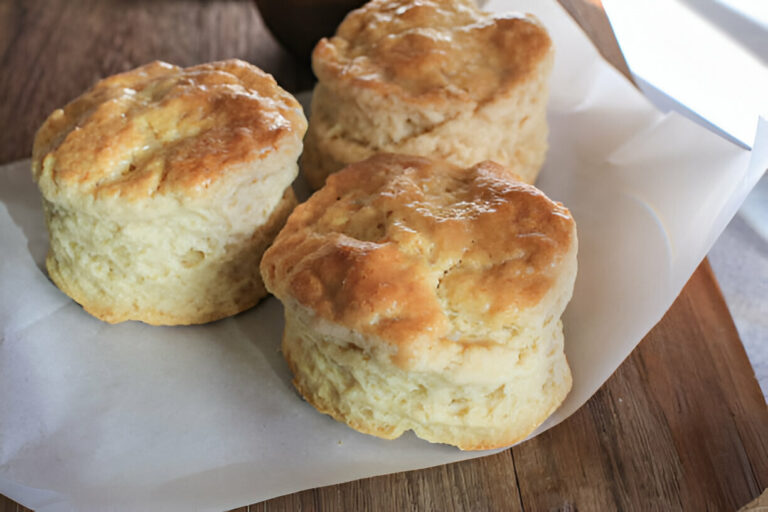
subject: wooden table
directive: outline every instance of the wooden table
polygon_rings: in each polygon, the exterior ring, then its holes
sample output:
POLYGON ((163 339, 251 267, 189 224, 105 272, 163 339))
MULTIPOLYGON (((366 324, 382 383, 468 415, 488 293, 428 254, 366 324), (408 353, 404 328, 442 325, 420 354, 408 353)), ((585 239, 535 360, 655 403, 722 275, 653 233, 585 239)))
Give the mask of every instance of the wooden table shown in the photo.
MULTIPOLYGON (((526 443, 494 456, 424 470, 401 473, 301 492, 238 510, 529 510, 736 510, 768 487, 768 410, 708 262, 703 262, 667 314, 593 398, 565 423, 526 443)), ((158 58, 183 65, 229 57, 241 57, 271 72, 285 88, 295 91, 310 86, 312 78, 306 66, 299 65, 268 35, 253 4, 249 1, 161 0, 0 0, 0 164, 28 157, 35 129, 53 109, 75 97, 99 78, 158 58)), ((560 0, 597 43, 611 62, 626 70, 598 0, 560 0)), ((27 509, 0 495, 0 512, 27 509)))

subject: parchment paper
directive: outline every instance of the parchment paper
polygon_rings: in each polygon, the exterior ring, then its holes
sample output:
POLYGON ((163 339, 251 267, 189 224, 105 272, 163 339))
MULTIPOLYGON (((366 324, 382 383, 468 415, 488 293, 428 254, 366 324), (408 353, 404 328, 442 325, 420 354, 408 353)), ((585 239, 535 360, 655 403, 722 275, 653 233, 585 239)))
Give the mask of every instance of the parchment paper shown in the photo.
MULTIPOLYGON (((0 168, 0 492, 40 512, 78 510, 223 510, 304 489, 397 471, 421 468, 482 455, 422 441, 410 435, 391 442, 359 434, 319 413, 297 397, 278 349, 282 325, 281 305, 272 298, 240 316, 203 326, 160 328, 133 322, 112 326, 90 317, 50 283, 41 267, 47 245, 39 199, 28 173, 28 161, 0 168)), ((552 82, 550 152, 538 186, 570 208, 577 220, 580 241, 579 270, 575 294, 565 316, 566 351, 574 373, 574 388, 562 407, 538 431, 546 430, 568 417, 594 393, 664 313, 768 163, 768 123, 762 122, 751 154, 674 114, 659 115, 620 74, 603 62, 581 31, 554 1, 493 1, 487 7, 498 10, 518 8, 536 13, 550 29, 559 52, 552 82)))
POLYGON ((646 96, 662 111, 675 110, 748 148, 752 145, 759 114, 768 115, 768 3, 762 0, 646 0, 639 2, 620 0, 603 0, 603 5, 623 54, 635 81, 646 96), (649 38, 649 26, 653 29, 649 38))

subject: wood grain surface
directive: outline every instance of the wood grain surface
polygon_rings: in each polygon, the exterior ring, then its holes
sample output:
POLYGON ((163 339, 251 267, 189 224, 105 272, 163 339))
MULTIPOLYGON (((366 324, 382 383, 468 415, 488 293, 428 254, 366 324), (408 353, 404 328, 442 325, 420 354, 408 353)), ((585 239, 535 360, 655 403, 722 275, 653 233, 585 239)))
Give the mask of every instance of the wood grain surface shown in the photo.
MULTIPOLYGON (((768 487, 768 410, 708 263, 703 262, 667 314, 593 398, 566 422, 534 439, 497 455, 428 469, 383 476, 301 492, 237 509, 262 511, 285 510, 503 510, 508 511, 587 510, 736 510, 768 487)), ((271 72, 284 87, 295 92, 312 84, 309 69, 296 63, 266 31, 253 4, 247 1, 163 0, 0 0, 0 164, 29 156, 35 129, 53 109, 71 100, 99 78, 156 59, 187 65, 227 57, 241 57, 271 72)), ((627 71, 597 0, 560 0, 613 64, 627 71)), ((28 510, 0 495, 0 512, 28 510)))

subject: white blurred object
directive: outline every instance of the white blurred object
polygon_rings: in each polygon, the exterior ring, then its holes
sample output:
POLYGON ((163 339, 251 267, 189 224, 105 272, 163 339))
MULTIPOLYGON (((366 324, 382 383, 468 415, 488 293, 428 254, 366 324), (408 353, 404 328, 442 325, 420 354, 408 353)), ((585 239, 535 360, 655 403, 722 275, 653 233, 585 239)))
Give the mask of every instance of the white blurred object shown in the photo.
POLYGON ((618 0, 603 0, 603 5, 616 35, 617 40, 637 84, 654 104, 664 111, 675 110, 749 149, 753 145, 759 116, 768 114, 768 0, 648 0, 641 2, 618 0))
MULTIPOLYGON (((757 146, 756 129, 759 116, 768 114, 768 0, 649 0, 642 2, 602 0, 621 49, 637 84, 654 104, 663 110, 675 110, 734 142, 746 147, 757 146)), ((743 203, 738 213, 708 255, 748 355, 764 392, 768 394, 768 326, 764 312, 768 306, 768 176, 763 176, 743 203)))
POLYGON ((764 175, 747 198, 741 208, 739 213, 755 232, 762 237, 764 241, 768 242, 768 175, 764 175))
POLYGON ((765 29, 768 29, 768 3, 764 0, 715 0, 715 2, 728 8, 734 11, 745 18, 750 19, 759 24, 765 29))

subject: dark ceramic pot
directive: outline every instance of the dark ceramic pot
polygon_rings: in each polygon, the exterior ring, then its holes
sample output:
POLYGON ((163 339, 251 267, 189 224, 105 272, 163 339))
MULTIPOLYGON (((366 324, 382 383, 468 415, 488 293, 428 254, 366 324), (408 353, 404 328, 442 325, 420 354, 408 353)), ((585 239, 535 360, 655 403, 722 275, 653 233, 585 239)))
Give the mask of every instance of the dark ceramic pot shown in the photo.
POLYGON ((309 62, 312 50, 319 39, 333 35, 337 27, 348 12, 364 4, 366 0, 254 0, 266 25, 275 37, 295 56, 305 62, 309 62))

